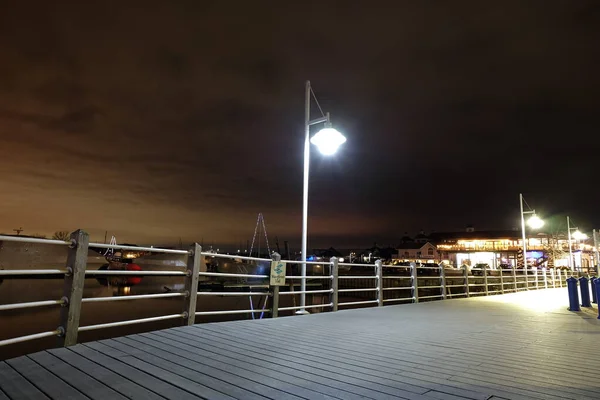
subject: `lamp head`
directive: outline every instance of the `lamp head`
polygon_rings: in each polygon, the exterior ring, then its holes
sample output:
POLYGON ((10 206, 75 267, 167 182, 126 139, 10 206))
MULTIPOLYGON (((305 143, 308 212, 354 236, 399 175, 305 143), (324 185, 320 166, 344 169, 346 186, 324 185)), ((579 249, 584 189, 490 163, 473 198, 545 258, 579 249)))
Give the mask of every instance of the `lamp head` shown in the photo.
POLYGON ((338 131, 335 128, 327 127, 322 129, 316 134, 312 137, 310 141, 315 145, 323 155, 332 155, 336 152, 340 145, 346 142, 346 138, 338 131))
POLYGON ((544 225, 544 221, 537 216, 538 215, 534 215, 528 219, 528 224, 531 228, 535 229, 539 229, 544 225))

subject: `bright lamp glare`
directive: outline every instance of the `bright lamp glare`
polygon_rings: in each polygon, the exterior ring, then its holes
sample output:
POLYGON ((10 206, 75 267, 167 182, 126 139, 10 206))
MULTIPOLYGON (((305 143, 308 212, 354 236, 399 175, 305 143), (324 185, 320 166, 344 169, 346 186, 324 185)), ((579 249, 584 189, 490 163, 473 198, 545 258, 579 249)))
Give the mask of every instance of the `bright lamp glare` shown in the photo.
POLYGON ((331 128, 324 128, 311 138, 311 143, 317 146, 320 152, 324 155, 331 155, 335 153, 341 144, 346 143, 346 139, 338 130, 331 128))
POLYGON ((572 235, 575 240, 585 240, 589 237, 587 235, 583 233, 578 230, 574 232, 573 235, 572 235))
POLYGON ((544 225, 544 221, 535 215, 530 218, 529 217, 528 224, 529 226, 534 229, 538 229, 542 227, 544 225))

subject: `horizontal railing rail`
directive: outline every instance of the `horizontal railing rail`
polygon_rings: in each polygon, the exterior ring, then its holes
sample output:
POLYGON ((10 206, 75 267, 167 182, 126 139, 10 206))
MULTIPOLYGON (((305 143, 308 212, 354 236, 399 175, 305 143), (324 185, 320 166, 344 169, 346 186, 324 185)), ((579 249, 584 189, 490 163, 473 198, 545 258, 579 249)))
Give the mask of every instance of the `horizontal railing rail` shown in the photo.
POLYGON ((286 286, 271 285, 271 272, 265 273, 264 266, 275 261, 290 265, 303 265, 301 260, 280 260, 279 254, 273 253, 273 259, 203 252, 201 246, 197 244, 186 250, 112 244, 89 243, 89 236, 80 230, 73 232, 67 241, 8 236, 0 236, 0 241, 10 241, 31 244, 59 245, 67 247, 67 260, 64 268, 33 269, 0 269, 0 278, 27 279, 37 276, 53 275, 65 280, 62 298, 0 305, 0 312, 58 306, 60 310, 59 327, 53 330, 0 340, 0 347, 55 336, 60 338, 61 345, 70 346, 78 343, 78 332, 83 332, 170 320, 189 325, 195 323, 196 317, 230 315, 269 315, 277 318, 280 312, 335 311, 340 307, 382 306, 386 303, 398 303, 499 294, 530 290, 565 287, 567 276, 582 275, 577 272, 554 269, 523 269, 451 268, 441 265, 383 265, 381 261, 370 264, 341 263, 334 257, 327 261, 307 261, 305 265, 317 267, 321 273, 304 276, 292 275, 285 276, 286 286), (102 303, 162 299, 182 299, 181 313, 79 326, 83 303, 102 303), (111 249, 186 256, 187 267, 169 270, 151 270, 87 269, 88 253, 89 249, 111 249), (176 292, 100 297, 82 297, 86 277, 106 278, 119 277, 141 277, 145 276, 183 278, 184 289, 176 292), (262 307, 228 310, 198 310, 198 300, 212 297, 261 297, 265 299, 262 307), (223 259, 259 266, 260 273, 242 271, 237 273, 208 270, 208 260, 223 259), (321 299, 322 303, 279 307, 279 297, 295 299, 298 295, 310 295, 321 299), (216 290, 199 290, 199 278, 211 279, 222 284, 216 290), (233 278, 247 283, 236 290, 221 283, 233 278), (294 290, 302 280, 312 282, 314 290, 294 290), (249 282, 257 282, 262 284, 252 286, 249 282))

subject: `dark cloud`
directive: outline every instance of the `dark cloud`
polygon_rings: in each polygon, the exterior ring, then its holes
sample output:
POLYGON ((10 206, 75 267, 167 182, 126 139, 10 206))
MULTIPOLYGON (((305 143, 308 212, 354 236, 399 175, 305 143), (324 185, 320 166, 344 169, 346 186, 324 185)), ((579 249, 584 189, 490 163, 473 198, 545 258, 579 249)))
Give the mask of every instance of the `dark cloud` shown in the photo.
POLYGON ((298 245, 300 232, 302 160, 303 81, 311 78, 322 108, 331 112, 336 126, 349 137, 341 153, 333 158, 311 157, 310 228, 314 245, 354 245, 396 241, 404 231, 457 229, 468 223, 491 228, 508 228, 516 224, 519 191, 549 215, 568 213, 591 227, 600 223, 594 211, 599 192, 594 183, 598 125, 598 12, 598 2, 518 2, 440 1, 364 3, 360 1, 240 2, 233 5, 215 1, 118 4, 67 1, 55 3, 8 2, 0 16, 0 230, 10 231, 16 224, 34 232, 84 227, 100 238, 107 229, 125 241, 166 242, 203 238, 216 242, 238 242, 252 235, 257 212, 265 213, 269 232, 298 245))

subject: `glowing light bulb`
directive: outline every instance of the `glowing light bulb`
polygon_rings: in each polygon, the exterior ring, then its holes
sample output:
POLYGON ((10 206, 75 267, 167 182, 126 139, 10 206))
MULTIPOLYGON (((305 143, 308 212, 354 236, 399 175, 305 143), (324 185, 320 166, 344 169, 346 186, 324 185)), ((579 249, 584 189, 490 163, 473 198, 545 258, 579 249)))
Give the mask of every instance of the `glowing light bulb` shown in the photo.
POLYGON ((312 137, 310 142, 317 146, 320 152, 324 155, 332 155, 338 150, 339 146, 346 142, 346 139, 340 132, 333 128, 324 128, 312 137))

